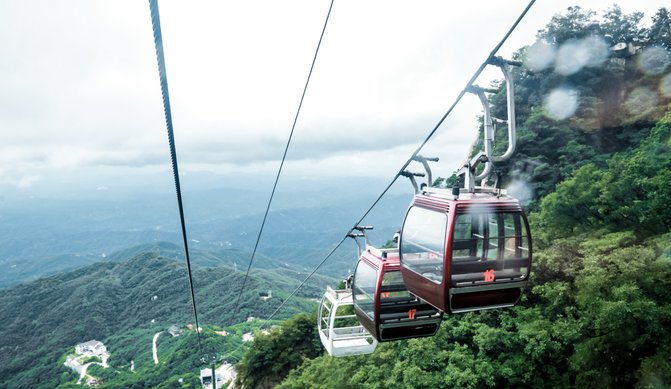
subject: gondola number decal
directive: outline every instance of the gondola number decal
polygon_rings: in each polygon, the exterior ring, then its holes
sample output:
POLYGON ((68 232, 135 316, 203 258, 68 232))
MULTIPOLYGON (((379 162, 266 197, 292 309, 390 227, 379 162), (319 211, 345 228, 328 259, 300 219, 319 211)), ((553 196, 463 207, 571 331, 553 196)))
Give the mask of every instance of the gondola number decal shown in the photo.
POLYGON ((413 320, 415 319, 416 311, 418 310, 414 309, 410 309, 408 312, 408 315, 409 319, 413 320))
POLYGON ((484 272, 484 281, 487 282, 493 282, 495 279, 495 272, 493 269, 489 269, 484 272))

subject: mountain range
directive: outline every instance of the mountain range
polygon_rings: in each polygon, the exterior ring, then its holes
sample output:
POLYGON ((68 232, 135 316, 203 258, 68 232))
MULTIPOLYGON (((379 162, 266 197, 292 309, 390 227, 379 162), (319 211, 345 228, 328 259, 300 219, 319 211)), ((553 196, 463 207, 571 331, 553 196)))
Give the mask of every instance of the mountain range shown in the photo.
MULTIPOLYGON (((93 339, 104 340, 114 335, 130 331, 137 331, 141 334, 164 330, 173 325, 183 326, 194 321, 188 278, 184 262, 167 257, 179 250, 169 243, 152 247, 143 246, 113 255, 111 260, 96 263, 70 272, 54 275, 7 289, 0 296, 0 377, 4 387, 54 387, 60 375, 68 370, 58 364, 59 358, 75 344, 93 339), (122 255, 143 252, 122 261, 122 255)), ((214 253, 199 260, 204 264, 219 265, 215 267, 193 265, 193 282, 200 324, 224 326, 243 322, 249 317, 267 318, 307 274, 292 269, 256 269, 252 271, 240 300, 239 312, 235 312, 237 298, 244 279, 244 273, 220 264, 236 260, 222 253, 221 257, 214 253), (272 299, 261 299, 261 293, 272 291, 272 299)), ((277 315, 278 319, 289 317, 293 313, 313 310, 314 301, 333 280, 318 275, 313 277, 277 315)), ((139 348, 142 342, 136 339, 139 348)))

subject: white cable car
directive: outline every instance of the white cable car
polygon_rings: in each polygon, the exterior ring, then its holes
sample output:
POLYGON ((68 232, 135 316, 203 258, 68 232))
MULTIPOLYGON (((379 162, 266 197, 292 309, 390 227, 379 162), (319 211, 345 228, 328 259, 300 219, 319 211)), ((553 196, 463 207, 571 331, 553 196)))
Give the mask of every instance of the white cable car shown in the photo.
POLYGON ((377 342, 371 334, 359 323, 354 312, 353 306, 352 289, 337 290, 327 287, 326 292, 322 298, 318 314, 318 328, 321 341, 328 354, 336 357, 369 354, 375 351, 377 342))

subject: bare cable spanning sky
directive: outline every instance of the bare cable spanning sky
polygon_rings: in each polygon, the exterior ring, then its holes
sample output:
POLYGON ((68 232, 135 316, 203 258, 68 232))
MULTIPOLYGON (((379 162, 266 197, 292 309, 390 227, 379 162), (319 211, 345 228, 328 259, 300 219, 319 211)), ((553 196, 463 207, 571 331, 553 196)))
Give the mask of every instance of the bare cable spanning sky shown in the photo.
MULTIPOLYGON (((101 183, 107 171, 145 173, 170 170, 148 3, 144 1, 27 1, 3 2, 0 6, 0 184, 26 188, 48 177, 98 171, 101 183)), ((451 2, 443 1, 336 1, 288 156, 286 174, 294 176, 392 176, 442 115, 467 80, 527 4, 527 0, 451 2)), ((178 153, 184 171, 271 173, 276 170, 330 1, 299 0, 285 1, 185 1, 160 0, 164 42, 178 153)), ((449 174, 464 158, 475 135, 481 109, 475 96, 465 98, 424 153, 442 158, 438 174, 449 174)), ((535 41, 536 32, 547 24, 552 16, 577 3, 565 1, 539 1, 499 53, 505 56, 535 41)), ((620 1, 623 12, 644 11, 646 24, 664 1, 620 1)), ((601 12, 612 5, 610 1, 589 1, 581 6, 601 12)), ((495 70, 486 72, 479 82, 482 86, 502 76, 495 70)))

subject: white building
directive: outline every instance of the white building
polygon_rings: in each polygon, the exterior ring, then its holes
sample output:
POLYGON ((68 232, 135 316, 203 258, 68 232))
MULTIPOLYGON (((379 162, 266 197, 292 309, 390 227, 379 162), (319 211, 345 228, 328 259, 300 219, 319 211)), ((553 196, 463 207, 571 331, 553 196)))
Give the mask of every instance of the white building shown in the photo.
POLYGON ((179 328, 175 325, 173 325, 169 327, 168 332, 169 332, 171 336, 176 337, 180 336, 183 332, 182 329, 179 328))
POLYGON ((92 356, 97 356, 101 357, 108 352, 107 351, 106 346, 101 342, 96 340, 92 340, 87 342, 78 344, 74 347, 77 354, 92 356))

